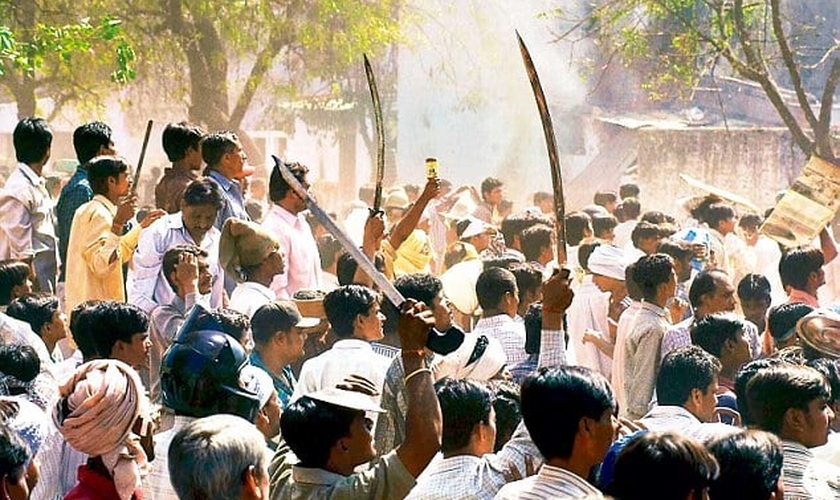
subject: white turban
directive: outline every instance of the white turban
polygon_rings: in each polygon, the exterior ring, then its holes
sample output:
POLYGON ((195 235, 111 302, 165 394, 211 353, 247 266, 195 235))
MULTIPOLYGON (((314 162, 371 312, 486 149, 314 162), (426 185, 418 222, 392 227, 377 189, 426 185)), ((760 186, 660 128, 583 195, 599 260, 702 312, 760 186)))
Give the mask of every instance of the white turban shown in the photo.
POLYGON ((467 333, 462 344, 458 349, 447 355, 440 358, 436 358, 431 367, 435 380, 447 377, 485 381, 493 378, 505 365, 507 360, 502 345, 497 339, 482 335, 467 333))
POLYGON ((610 245, 600 245, 594 249, 589 258, 588 267, 591 273, 600 275, 622 281, 625 281, 625 270, 628 264, 628 259, 626 253, 620 248, 610 245))

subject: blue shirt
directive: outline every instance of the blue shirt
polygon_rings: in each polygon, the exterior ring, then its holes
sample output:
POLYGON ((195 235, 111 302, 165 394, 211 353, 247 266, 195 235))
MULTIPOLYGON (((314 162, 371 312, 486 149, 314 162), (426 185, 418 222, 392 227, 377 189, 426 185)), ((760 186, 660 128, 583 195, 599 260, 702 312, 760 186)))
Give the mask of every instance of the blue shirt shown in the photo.
POLYGON ((56 206, 57 225, 56 230, 61 268, 58 282, 65 282, 65 274, 67 251, 73 217, 77 209, 82 205, 93 199, 93 192, 88 179, 87 170, 83 165, 79 165, 68 183, 63 187, 56 206))
POLYGON ((285 409, 289 403, 295 388, 297 382, 291 369, 288 365, 283 368, 280 377, 276 377, 272 371, 267 367, 260 357, 258 351, 253 351, 250 355, 250 361, 252 365, 263 370, 271 376, 280 403, 281 409, 285 409))
POLYGON ((222 174, 215 170, 207 169, 205 176, 215 181, 220 187, 224 195, 224 206, 219 212, 216 220, 215 227, 221 231, 222 227, 227 219, 233 217, 242 220, 251 221, 245 209, 245 202, 242 190, 240 185, 237 181, 228 179, 222 174))

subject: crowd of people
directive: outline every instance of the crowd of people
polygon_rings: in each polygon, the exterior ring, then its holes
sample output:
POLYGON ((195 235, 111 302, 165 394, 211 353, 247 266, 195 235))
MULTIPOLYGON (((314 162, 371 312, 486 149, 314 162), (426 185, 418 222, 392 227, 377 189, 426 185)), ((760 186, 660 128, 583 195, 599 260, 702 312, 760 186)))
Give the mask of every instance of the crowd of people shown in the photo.
POLYGON ((593 196, 593 204, 557 219, 550 193, 534 192, 531 206, 518 210, 505 197, 503 181, 490 177, 460 189, 434 176, 423 186, 396 186, 384 193, 381 211, 371 210, 375 189, 363 186, 356 201, 332 215, 369 262, 358 262, 318 220, 280 172, 284 168, 307 190, 311 189, 308 167, 278 160, 266 179, 257 179, 237 136, 230 132, 207 133, 188 123, 167 124, 161 141, 170 162, 154 190, 156 207, 139 209, 131 165, 118 155, 108 125, 96 121, 79 126, 72 135, 79 165, 55 199, 44 184, 54 134, 42 118, 20 120, 12 135, 18 163, 0 192, 0 500, 402 499, 535 499, 564 498, 669 499, 840 499, 840 346, 840 315, 832 282, 837 250, 829 227, 805 247, 783 248, 758 231, 764 218, 713 194, 687 202, 688 218, 642 208, 640 188, 631 182, 593 196), (564 224, 567 261, 558 263, 556 224, 564 224), (389 281, 386 295, 373 281, 368 264, 389 281))

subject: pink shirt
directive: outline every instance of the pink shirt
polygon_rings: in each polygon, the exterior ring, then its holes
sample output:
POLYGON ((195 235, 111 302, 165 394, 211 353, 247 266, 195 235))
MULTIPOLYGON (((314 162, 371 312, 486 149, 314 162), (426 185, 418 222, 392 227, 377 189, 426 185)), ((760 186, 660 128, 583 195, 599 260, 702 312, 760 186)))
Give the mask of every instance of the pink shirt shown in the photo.
POLYGON ((261 225, 279 240, 285 263, 285 272, 276 276, 272 282, 271 287, 279 299, 290 299, 297 290, 319 288, 321 271, 319 254, 317 246, 309 225, 301 214, 295 215, 276 204, 273 204, 261 225))

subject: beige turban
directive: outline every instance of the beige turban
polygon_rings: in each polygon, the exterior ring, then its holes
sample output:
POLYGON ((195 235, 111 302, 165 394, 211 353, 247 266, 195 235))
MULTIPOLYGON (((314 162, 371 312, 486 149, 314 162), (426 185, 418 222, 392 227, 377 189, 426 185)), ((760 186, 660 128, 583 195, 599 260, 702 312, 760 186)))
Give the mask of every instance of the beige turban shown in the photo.
POLYGON ((225 222, 221 232, 220 245, 220 261, 226 273, 233 277, 239 282, 244 282, 244 277, 241 271, 242 267, 252 267, 260 264, 273 252, 279 248, 279 242, 259 225, 254 223, 233 218, 229 218, 225 222))
POLYGON ((60 389, 60 398, 53 412, 53 421, 65 439, 73 448, 92 457, 99 456, 112 476, 117 490, 122 500, 130 499, 135 489, 141 486, 140 479, 147 467, 146 455, 139 443, 139 437, 132 433, 132 427, 139 417, 149 417, 150 406, 137 373, 125 363, 115 360, 94 360, 79 366, 73 375, 60 389))

